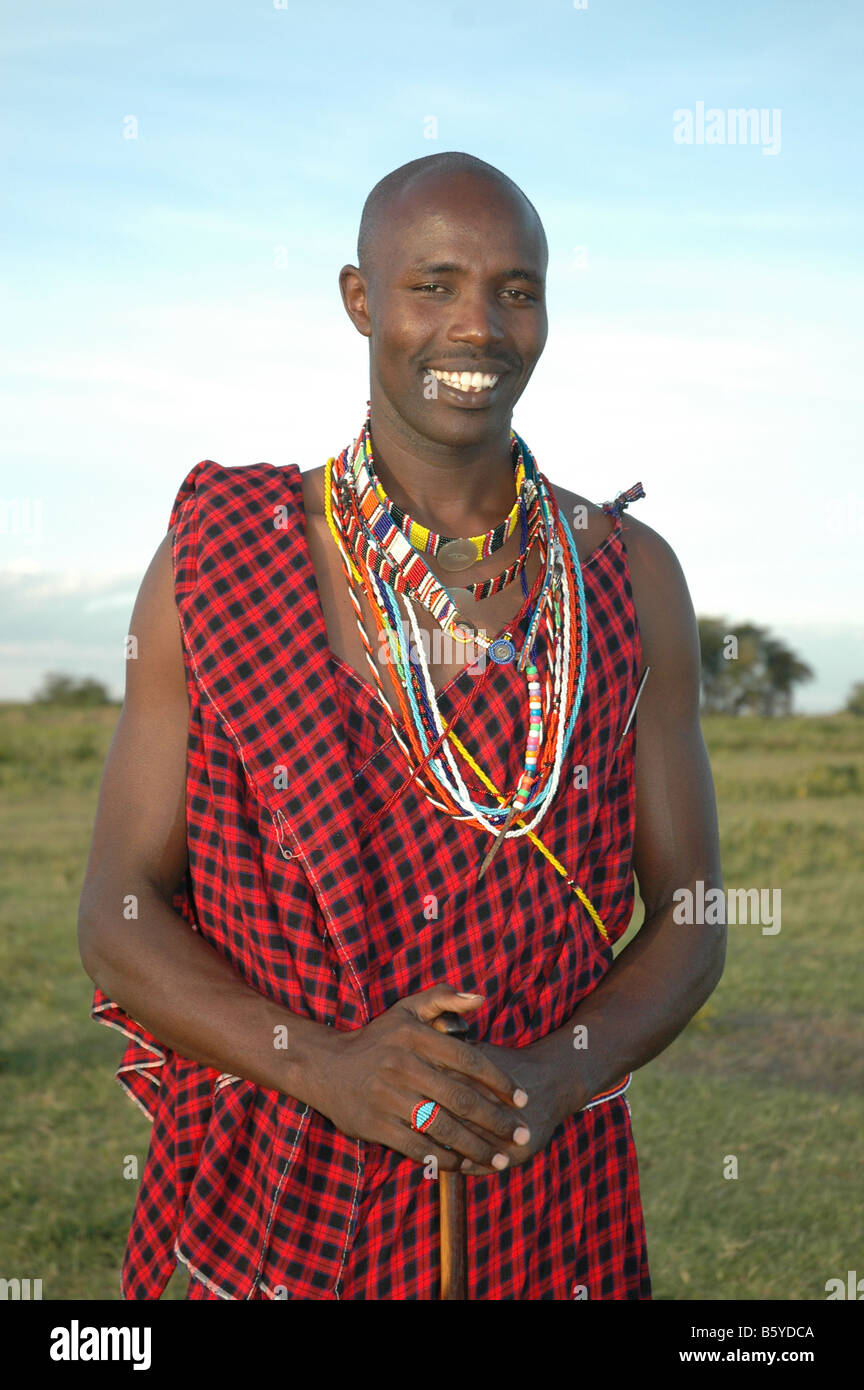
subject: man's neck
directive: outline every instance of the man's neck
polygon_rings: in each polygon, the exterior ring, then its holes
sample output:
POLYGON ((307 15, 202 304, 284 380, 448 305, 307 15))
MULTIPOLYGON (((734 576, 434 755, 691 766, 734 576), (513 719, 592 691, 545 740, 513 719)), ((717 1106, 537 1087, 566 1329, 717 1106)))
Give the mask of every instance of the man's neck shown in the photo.
POLYGON ((444 534, 461 535, 482 533, 500 523, 512 508, 515 497, 508 424, 499 439, 455 448, 420 437, 385 401, 379 406, 373 399, 371 415, 372 441, 375 471, 388 497, 418 522, 444 534))

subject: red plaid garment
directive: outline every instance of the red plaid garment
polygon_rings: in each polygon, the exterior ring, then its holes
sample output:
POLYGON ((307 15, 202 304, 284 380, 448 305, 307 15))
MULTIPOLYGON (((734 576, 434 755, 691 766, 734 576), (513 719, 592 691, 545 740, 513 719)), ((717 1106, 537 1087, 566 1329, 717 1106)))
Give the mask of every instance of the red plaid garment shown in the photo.
MULTIPOLYGON (((566 882, 525 837, 504 844, 480 885, 475 882, 489 835, 432 809, 413 784, 359 837, 360 826, 408 776, 385 717, 369 687, 331 654, 306 540, 300 469, 261 464, 229 469, 204 459, 185 478, 172 508, 176 597, 183 630, 190 709, 187 788, 189 870, 172 904, 251 986, 293 1011, 343 1030, 358 1028, 405 996, 440 982, 486 994, 469 1036, 509 1047, 525 1046, 564 1025, 612 964, 611 945, 627 927, 633 908, 634 724, 616 752, 637 685, 641 652, 620 520, 583 565, 589 624, 588 679, 567 767, 539 836, 579 883, 607 926, 607 944, 566 882)), ((438 1187, 421 1166, 379 1145, 349 1139, 310 1106, 174 1054, 96 989, 92 1016, 123 1031, 129 1040, 116 1077, 154 1122, 125 1255, 121 1288, 128 1299, 159 1299, 178 1257, 192 1274, 189 1298, 438 1299, 438 1187)), ((469 1296, 473 1299, 651 1298, 629 1104, 623 1095, 565 1119, 542 1154, 493 1178, 469 1178, 469 1296)), ((526 737, 524 683, 514 664, 492 670, 457 733, 498 787, 516 785, 526 737)), ((445 719, 476 677, 464 670, 438 697, 445 719)), ((466 769, 466 781, 478 802, 491 796, 466 769)))

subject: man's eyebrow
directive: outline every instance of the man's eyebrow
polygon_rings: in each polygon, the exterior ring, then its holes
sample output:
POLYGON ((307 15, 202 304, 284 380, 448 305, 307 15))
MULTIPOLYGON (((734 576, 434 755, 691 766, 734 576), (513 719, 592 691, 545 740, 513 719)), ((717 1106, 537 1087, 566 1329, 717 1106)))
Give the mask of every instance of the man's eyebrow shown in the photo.
MULTIPOLYGON (((422 262, 408 267, 408 273, 426 275, 445 274, 449 273, 462 274, 467 273, 466 268, 455 263, 449 262, 428 263, 422 262)), ((512 267, 496 272, 497 278, 522 280, 538 284, 544 284, 543 277, 535 271, 525 267, 512 267)))

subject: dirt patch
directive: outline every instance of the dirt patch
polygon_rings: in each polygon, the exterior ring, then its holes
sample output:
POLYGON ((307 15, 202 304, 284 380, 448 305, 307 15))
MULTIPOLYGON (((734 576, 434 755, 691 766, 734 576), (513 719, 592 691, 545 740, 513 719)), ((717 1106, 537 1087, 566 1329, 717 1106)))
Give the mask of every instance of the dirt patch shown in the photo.
POLYGON ((741 1013, 718 1016, 698 1015, 682 1037, 652 1065, 661 1065, 668 1074, 751 1079, 835 1094, 864 1088, 864 1017, 835 1020, 793 1018, 768 1014, 741 1013))

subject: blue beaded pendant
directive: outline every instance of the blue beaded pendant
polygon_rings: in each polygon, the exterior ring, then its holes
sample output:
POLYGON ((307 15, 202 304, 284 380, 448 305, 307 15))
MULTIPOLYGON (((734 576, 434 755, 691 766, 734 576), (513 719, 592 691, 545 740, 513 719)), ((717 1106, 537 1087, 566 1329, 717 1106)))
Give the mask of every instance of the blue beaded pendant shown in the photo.
POLYGON ((488 649, 488 654, 491 659, 498 664, 508 664, 514 660, 516 653, 515 644, 508 638, 501 637, 491 643, 488 649))

